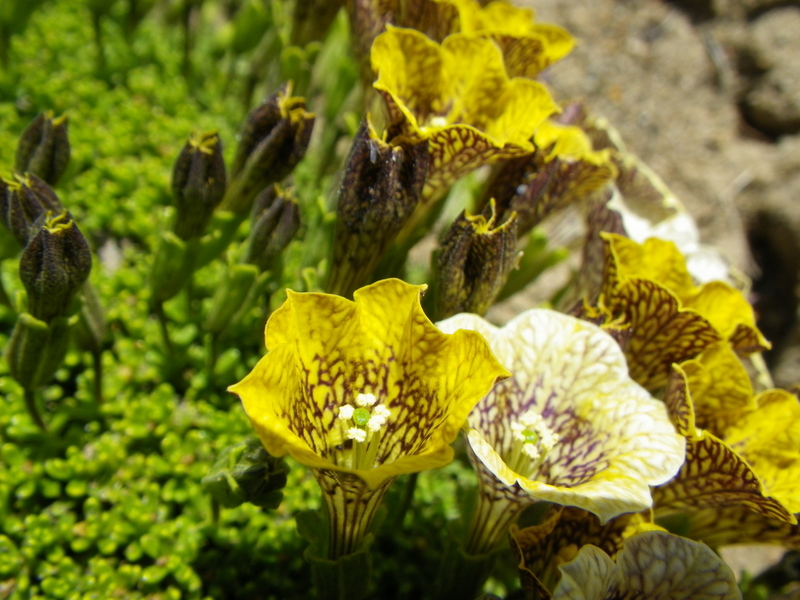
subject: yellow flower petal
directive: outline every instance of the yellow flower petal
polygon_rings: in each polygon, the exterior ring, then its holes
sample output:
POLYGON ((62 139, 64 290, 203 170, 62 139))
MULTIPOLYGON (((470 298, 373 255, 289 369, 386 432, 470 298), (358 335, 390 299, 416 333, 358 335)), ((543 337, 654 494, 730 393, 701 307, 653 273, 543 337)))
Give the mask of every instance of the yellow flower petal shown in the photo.
POLYGON ((753 395, 753 391, 747 371, 731 348, 727 343, 716 343, 708 348, 697 358, 682 363, 681 367, 686 376, 689 388, 691 389, 697 425, 720 437, 724 437, 726 428, 745 412, 755 410, 757 406, 753 395))
POLYGON ((685 259, 674 243, 652 238, 640 244, 622 236, 613 234, 603 234, 603 238, 608 244, 607 270, 603 290, 608 297, 613 295, 615 287, 624 283, 626 279, 647 279, 670 291, 679 301, 681 310, 691 310, 704 317, 716 330, 722 338, 729 341, 734 349, 741 353, 747 353, 769 349, 770 344, 757 329, 753 310, 740 291, 721 281, 713 281, 698 287, 694 285, 687 269, 685 259))
POLYGON ((657 390, 665 384, 671 365, 696 356, 708 347, 720 340, 719 335, 705 318, 693 311, 681 309, 679 302, 670 291, 647 279, 629 279, 615 289, 614 296, 604 298, 606 304, 615 316, 623 316, 630 326, 631 332, 625 351, 631 378, 649 390, 657 390))
MULTIPOLYGON (((620 513, 643 510, 651 505, 649 486, 667 481, 679 470, 684 458, 684 442, 669 421, 665 407, 629 378, 623 354, 612 338, 594 325, 550 310, 530 310, 518 316, 500 330, 473 315, 458 315, 439 324, 443 331, 454 331, 460 328, 474 329, 486 335, 498 358, 513 371, 513 378, 498 384, 476 407, 470 415, 469 446, 480 464, 502 483, 536 499, 583 508, 595 514, 604 522, 620 513), (548 451, 542 463, 530 473, 521 473, 512 469, 516 441, 511 426, 529 411, 537 412, 560 439, 548 451)), ((493 480, 483 485, 497 487, 493 480)))
POLYGON ((695 357, 708 347, 722 338, 706 318, 693 310, 684 308, 673 289, 684 290, 691 289, 691 279, 685 271, 683 259, 674 244, 651 238, 642 246, 620 235, 602 233, 605 260, 602 301, 614 316, 625 318, 631 329, 631 336, 625 351, 629 364, 631 377, 647 389, 656 391, 666 383, 672 363, 679 363, 695 357))
POLYGON ((567 55, 574 48, 575 40, 565 29, 556 25, 534 22, 534 12, 529 9, 519 8, 506 1, 495 1, 482 8, 476 2, 465 0, 455 0, 459 12, 461 31, 467 33, 480 33, 494 40, 502 50, 505 65, 509 76, 534 77, 551 64, 567 55))
POLYGON ((584 546, 573 561, 561 566, 562 578, 553 595, 553 600, 601 600, 633 597, 644 600, 738 600, 741 596, 733 572, 707 545, 665 532, 652 531, 639 534, 628 539, 614 561, 596 546, 584 546))
POLYGON ((476 35, 458 34, 449 36, 440 46, 415 30, 390 27, 374 41, 371 64, 379 77, 373 87, 384 97, 389 111, 390 131, 418 140, 429 139, 433 162, 422 202, 437 200, 456 179, 484 164, 533 151, 530 138, 538 126, 558 108, 542 84, 520 78, 508 79, 500 49, 490 39, 476 35))
POLYGON ((313 468, 355 474, 374 489, 390 477, 444 465, 453 457, 450 445, 474 404, 490 389, 497 378, 508 374, 495 359, 484 339, 473 332, 463 332, 444 336, 424 315, 418 299, 425 286, 412 286, 397 280, 384 280, 357 291, 354 302, 328 294, 290 292, 286 302, 271 316, 266 329, 267 354, 244 380, 229 389, 240 397, 251 421, 266 449, 275 456, 287 454, 313 468), (350 466, 357 442, 345 439, 338 408, 354 403, 359 394, 374 394, 377 405, 385 406, 391 413, 375 446, 373 460, 361 468, 350 466))
POLYGON ((641 245, 621 235, 610 234, 605 236, 615 267, 615 279, 608 280, 606 291, 611 292, 610 287, 630 278, 648 279, 667 289, 679 299, 689 294, 694 286, 685 265, 685 259, 674 243, 651 237, 641 245))
POLYGON ((800 550, 800 525, 789 523, 762 515, 742 506, 722 507, 724 508, 698 510, 682 515, 686 535, 703 541, 713 547, 734 544, 755 544, 762 543, 780 545, 787 549, 800 550))
POLYGON ((543 590, 554 589, 560 577, 558 567, 564 563, 573 560, 581 547, 590 544, 599 548, 609 555, 614 555, 622 549, 624 540, 641 532, 662 529, 652 523, 652 515, 648 513, 631 513, 620 516, 603 525, 595 516, 580 509, 552 506, 546 514, 541 524, 521 529, 515 525, 511 526, 509 534, 512 549, 517 560, 522 586, 530 597, 537 597, 543 590))
POLYGON ((725 440, 731 447, 743 456, 758 474, 766 489, 792 513, 800 513, 800 429, 800 404, 797 397, 783 390, 767 390, 756 397, 758 408, 744 415, 735 423, 725 430, 725 440))
POLYGON ((725 339, 730 340, 731 344, 737 351, 748 354, 757 351, 768 350, 771 346, 758 329, 756 325, 754 312, 752 307, 740 292, 722 281, 712 281, 701 286, 684 295, 682 301, 684 306, 695 310, 706 317, 725 339))
POLYGON ((686 374, 676 365, 665 394, 665 402, 679 432, 686 436, 686 461, 677 476, 666 484, 653 490, 653 497, 658 510, 665 511, 672 510, 699 509, 722 506, 741 505, 768 517, 795 524, 796 519, 771 489, 763 484, 759 470, 753 468, 744 457, 721 439, 694 426, 694 414, 691 395, 687 387, 686 374))

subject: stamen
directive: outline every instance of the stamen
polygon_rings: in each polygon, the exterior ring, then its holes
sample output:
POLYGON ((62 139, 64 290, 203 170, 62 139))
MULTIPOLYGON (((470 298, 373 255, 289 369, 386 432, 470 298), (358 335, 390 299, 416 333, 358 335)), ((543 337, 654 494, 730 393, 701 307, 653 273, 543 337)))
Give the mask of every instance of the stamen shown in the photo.
POLYGON ((364 442, 366 439, 366 431, 358 427, 354 427, 347 430, 347 438, 353 440, 357 442, 364 442))
POLYGON ((516 472, 527 477, 531 477, 541 465, 549 452, 559 441, 559 435, 551 430, 541 415, 533 410, 529 410, 520 416, 518 420, 509 425, 514 442, 511 453, 507 458, 507 464, 516 472))
POLYGON ((376 395, 369 393, 362 393, 357 396, 355 403, 361 407, 365 407, 374 405, 377 401, 376 395))
POLYGON ((348 420, 352 418, 355 408, 351 405, 342 405, 339 409, 338 418, 344 420, 348 420))

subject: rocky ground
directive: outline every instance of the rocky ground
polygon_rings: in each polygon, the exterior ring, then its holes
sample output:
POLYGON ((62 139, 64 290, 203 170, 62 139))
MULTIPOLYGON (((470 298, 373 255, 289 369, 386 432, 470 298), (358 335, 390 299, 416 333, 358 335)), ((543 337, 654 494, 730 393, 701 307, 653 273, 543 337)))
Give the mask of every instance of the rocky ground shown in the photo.
POLYGON ((800 3, 772 0, 594 0, 590 2, 566 2, 562 0, 526 0, 537 12, 537 20, 562 24, 580 40, 574 53, 551 68, 545 77, 559 99, 580 98, 615 125, 630 149, 648 163, 666 182, 697 219, 704 242, 718 246, 733 265, 754 279, 752 300, 757 304, 764 333, 775 343, 775 350, 768 358, 777 385, 788 385, 800 381, 800 330, 796 324, 798 271, 800 267, 800 33, 800 3))
MULTIPOLYGON (((588 3, 557 0, 526 0, 537 12, 537 20, 559 23, 580 40, 573 54, 547 71, 546 79, 559 99, 585 99, 592 110, 607 117, 617 127, 629 148, 647 162, 666 182, 697 219, 703 240, 720 248, 732 265, 753 279, 752 297, 760 315, 760 326, 776 347, 768 358, 776 385, 785 386, 800 382, 800 327, 797 322, 800 246, 800 2, 772 0, 594 0, 588 3)), ((783 551, 776 548, 727 553, 726 558, 738 573, 743 567, 752 572, 777 559, 783 551)))

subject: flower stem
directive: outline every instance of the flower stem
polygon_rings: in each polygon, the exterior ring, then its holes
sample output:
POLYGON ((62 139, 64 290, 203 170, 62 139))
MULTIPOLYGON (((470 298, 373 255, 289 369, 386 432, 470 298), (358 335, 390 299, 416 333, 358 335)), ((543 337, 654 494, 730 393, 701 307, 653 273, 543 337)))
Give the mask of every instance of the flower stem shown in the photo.
POLYGON ((93 362, 94 380, 93 385, 95 401, 98 406, 102 405, 104 400, 103 395, 103 375, 102 354, 102 350, 93 350, 92 353, 93 362))
POLYGON ((153 302, 153 310, 155 313, 159 322, 163 342, 168 355, 169 356, 174 356, 174 347, 170 337, 167 323, 167 319, 162 302, 153 302))
POLYGON ((36 397, 33 390, 26 388, 24 390, 24 398, 27 410, 33 421, 43 432, 47 432, 47 427, 38 410, 36 404, 36 397))

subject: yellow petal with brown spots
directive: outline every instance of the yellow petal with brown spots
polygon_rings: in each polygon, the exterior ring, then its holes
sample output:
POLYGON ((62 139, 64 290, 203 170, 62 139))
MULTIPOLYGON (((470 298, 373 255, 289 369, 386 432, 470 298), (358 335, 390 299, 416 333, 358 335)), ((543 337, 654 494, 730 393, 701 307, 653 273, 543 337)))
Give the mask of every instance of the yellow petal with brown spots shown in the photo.
POLYGON ((416 140, 429 139, 432 164, 422 203, 437 200, 455 180, 478 167, 505 158, 532 152, 531 137, 538 126, 558 109, 547 90, 539 83, 520 78, 508 79, 500 49, 491 39, 478 35, 456 34, 447 37, 441 46, 413 30, 387 26, 387 31, 376 38, 372 53, 372 65, 379 77, 373 86, 385 99, 389 111, 391 135, 404 135, 416 140))
POLYGON ((614 561, 603 550, 591 545, 584 546, 574 560, 560 567, 562 578, 553 594, 553 600, 615 600, 621 598, 635 598, 639 600, 739 600, 741 596, 732 570, 706 545, 662 531, 647 531, 625 540, 624 546, 614 561))
POLYGON ((624 318, 631 328, 631 334, 625 352, 631 378, 649 390, 657 390, 666 384, 671 365, 695 357, 708 347, 720 340, 720 336, 706 319, 694 311, 681 309, 679 301, 670 291, 654 282, 646 279, 628 279, 616 288, 613 296, 604 298, 606 305, 615 316, 624 318))
POLYGON ((748 374, 738 357, 727 343, 719 342, 710 346, 694 359, 682 363, 681 367, 686 376, 692 396, 697 425, 720 437, 724 437, 726 428, 746 412, 755 410, 757 406, 748 374))
POLYGON ((453 457, 450 446, 470 410, 498 379, 508 375, 479 334, 465 331, 445 336, 425 316, 418 300, 425 286, 413 286, 398 280, 383 280, 354 293, 355 302, 325 293, 289 293, 286 303, 272 315, 265 328, 268 353, 248 376, 229 389, 240 397, 251 422, 269 453, 278 456, 289 454, 300 462, 317 469, 353 473, 374 489, 390 477, 444 465, 453 457), (365 465, 361 441, 345 436, 352 423, 344 424, 339 412, 342 406, 356 406, 360 395, 371 395, 373 403, 390 411, 365 465))
POLYGON ((682 516, 682 528, 687 536, 701 540, 713 547, 734 544, 773 544, 782 546, 787 549, 800 550, 800 525, 792 524, 776 519, 767 517, 742 506, 734 506, 715 509, 711 508, 689 512, 682 516))
POLYGON ((668 483, 653 490, 653 498, 658 511, 697 509, 721 506, 741 505, 766 516, 792 523, 796 522, 791 510, 784 505, 771 488, 765 486, 760 471, 728 444, 712 434, 696 427, 691 393, 687 385, 687 375, 676 364, 665 393, 665 402, 678 431, 686 437, 686 460, 677 476, 668 483))
POLYGON ((730 446, 743 456, 758 474, 766 489, 792 513, 800 513, 800 429, 800 402, 796 396, 783 390, 767 390, 756 397, 757 409, 747 413, 726 429, 724 439, 730 446))
POLYGON ((754 311, 740 291, 721 281, 712 281, 701 286, 686 294, 681 298, 684 306, 695 310, 706 317, 720 333, 724 339, 728 339, 734 349, 743 354, 748 354, 758 351, 768 350, 771 346, 758 329, 756 325, 754 311))
POLYGON ((653 523, 651 513, 631 513, 620 516, 603 525, 593 514, 576 508, 553 506, 546 514, 541 524, 524 528, 513 525, 510 529, 509 535, 511 546, 517 560, 521 582, 531 598, 542 594, 542 590, 553 589, 557 583, 560 576, 558 569, 564 563, 573 560, 582 546, 591 544, 614 556, 622 548, 624 540, 641 532, 662 529, 653 523))

